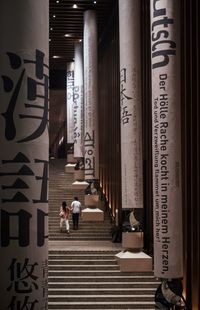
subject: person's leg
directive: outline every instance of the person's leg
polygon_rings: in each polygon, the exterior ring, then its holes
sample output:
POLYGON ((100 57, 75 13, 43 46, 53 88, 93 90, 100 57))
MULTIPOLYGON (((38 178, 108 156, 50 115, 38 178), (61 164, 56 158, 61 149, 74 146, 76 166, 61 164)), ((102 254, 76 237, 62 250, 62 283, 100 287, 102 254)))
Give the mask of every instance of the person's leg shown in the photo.
POLYGON ((70 220, 66 219, 66 229, 68 233, 69 231, 69 221, 70 220))
POLYGON ((62 229, 63 218, 60 218, 60 231, 61 233, 62 229))
POLYGON ((73 229, 75 229, 76 223, 76 214, 74 212, 72 215, 73 225, 73 229))
POLYGON ((78 230, 79 222, 79 213, 77 213, 76 227, 78 230))

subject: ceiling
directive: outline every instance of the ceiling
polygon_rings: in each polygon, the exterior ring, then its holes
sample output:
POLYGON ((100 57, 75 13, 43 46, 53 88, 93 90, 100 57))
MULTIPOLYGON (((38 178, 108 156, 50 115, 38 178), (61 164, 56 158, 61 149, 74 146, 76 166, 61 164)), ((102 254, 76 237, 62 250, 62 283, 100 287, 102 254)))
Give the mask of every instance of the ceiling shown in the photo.
POLYGON ((89 9, 93 9, 97 11, 98 40, 103 32, 111 14, 113 8, 117 0, 73 0, 75 1, 67 0, 49 0, 50 10, 49 42, 50 64, 50 69, 66 69, 66 62, 73 61, 74 55, 74 43, 78 41, 83 39, 83 15, 84 11, 89 9), (74 4, 76 7, 74 8, 74 4), (64 35, 68 35, 67 37, 64 35))

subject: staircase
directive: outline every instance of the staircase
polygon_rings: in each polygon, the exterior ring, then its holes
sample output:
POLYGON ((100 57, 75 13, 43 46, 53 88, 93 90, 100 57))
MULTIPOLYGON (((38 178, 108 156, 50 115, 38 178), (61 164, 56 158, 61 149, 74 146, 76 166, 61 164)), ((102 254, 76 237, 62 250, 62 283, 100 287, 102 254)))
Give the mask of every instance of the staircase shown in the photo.
MULTIPOLYGON (((75 190, 70 187, 74 180, 72 172, 67 174, 63 171, 67 160, 59 159, 56 160, 50 160, 49 196, 49 240, 66 240, 64 239, 73 240, 111 240, 111 225, 109 217, 105 211, 105 217, 104 222, 83 222, 80 218, 79 230, 70 230, 70 235, 66 234, 63 226, 63 231, 61 234, 59 225, 60 221, 59 215, 59 211, 61 204, 64 199, 69 205, 73 201, 74 195, 78 197, 83 207, 85 194, 84 190, 75 190)), ((70 228, 72 228, 72 221, 70 218, 70 228)))
POLYGON ((116 251, 49 251, 49 298, 48 309, 94 309, 155 309, 154 300, 154 296, 158 283, 154 278, 152 273, 124 273, 120 271, 115 258, 116 251))
MULTIPOLYGON (((105 215, 105 221, 93 223, 80 221, 79 230, 71 230, 70 235, 60 232, 58 215, 60 206, 62 201, 66 200, 68 204, 72 201, 74 196, 78 196, 83 206, 84 204, 84 190, 73 191, 70 187, 73 181, 73 174, 64 174, 65 160, 53 160, 50 164, 49 215, 49 231, 50 235, 49 248, 49 266, 48 289, 49 298, 48 305, 48 310, 55 309, 59 310, 76 309, 80 310, 87 309, 116 309, 155 309, 154 296, 159 283, 157 282, 152 273, 120 272, 115 256, 118 253, 122 250, 120 244, 111 243, 110 226, 108 215, 105 215)), ((73 223, 70 223, 71 228, 73 223)))

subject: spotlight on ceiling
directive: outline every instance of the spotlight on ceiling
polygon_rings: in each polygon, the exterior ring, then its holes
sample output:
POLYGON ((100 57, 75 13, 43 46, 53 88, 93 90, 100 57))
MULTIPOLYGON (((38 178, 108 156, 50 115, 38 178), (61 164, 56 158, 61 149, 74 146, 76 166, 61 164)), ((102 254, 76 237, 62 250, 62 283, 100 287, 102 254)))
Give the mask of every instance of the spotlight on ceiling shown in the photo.
POLYGON ((71 35, 69 34, 65 34, 64 37, 71 37, 71 35))
POLYGON ((61 58, 61 56, 55 55, 51 57, 55 59, 61 58))
POLYGON ((73 4, 73 8, 76 9, 78 8, 77 4, 73 4))
POLYGON ((57 15, 53 15, 53 18, 57 17, 55 16, 57 15))

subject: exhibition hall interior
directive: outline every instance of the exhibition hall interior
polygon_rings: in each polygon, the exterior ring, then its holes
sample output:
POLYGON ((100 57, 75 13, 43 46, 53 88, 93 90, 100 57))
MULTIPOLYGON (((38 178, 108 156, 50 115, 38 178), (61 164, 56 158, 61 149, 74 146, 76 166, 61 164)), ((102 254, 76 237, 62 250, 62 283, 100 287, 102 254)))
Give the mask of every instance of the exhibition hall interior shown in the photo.
POLYGON ((0 0, 0 148, 0 219, 1 223, 0 246, 1 265, 0 282, 1 310, 102 309, 171 309, 200 310, 200 240, 199 163, 200 131, 199 124, 200 22, 200 6, 197 0, 19 0, 0 0))

